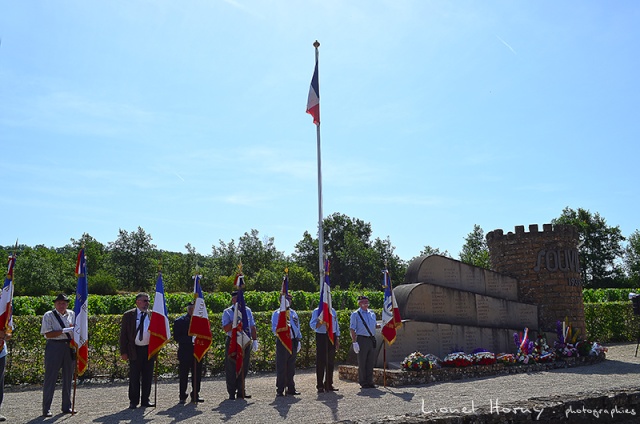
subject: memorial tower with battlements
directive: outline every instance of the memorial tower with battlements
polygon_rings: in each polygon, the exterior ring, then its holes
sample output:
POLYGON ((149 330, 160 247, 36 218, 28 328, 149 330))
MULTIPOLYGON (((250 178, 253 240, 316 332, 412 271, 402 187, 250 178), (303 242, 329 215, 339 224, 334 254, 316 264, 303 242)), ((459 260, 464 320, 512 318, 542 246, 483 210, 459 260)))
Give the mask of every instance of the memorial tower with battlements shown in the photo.
POLYGON ((568 319, 574 329, 579 329, 582 337, 585 332, 585 320, 580 267, 578 251, 579 235, 577 228, 571 225, 560 225, 544 224, 542 233, 538 228, 538 224, 529 225, 529 231, 525 232, 524 226, 515 226, 515 232, 504 233, 502 229, 497 229, 488 233, 486 237, 493 271, 518 279, 518 301, 536 304, 539 309, 539 326, 541 331, 556 332, 556 322, 568 319))

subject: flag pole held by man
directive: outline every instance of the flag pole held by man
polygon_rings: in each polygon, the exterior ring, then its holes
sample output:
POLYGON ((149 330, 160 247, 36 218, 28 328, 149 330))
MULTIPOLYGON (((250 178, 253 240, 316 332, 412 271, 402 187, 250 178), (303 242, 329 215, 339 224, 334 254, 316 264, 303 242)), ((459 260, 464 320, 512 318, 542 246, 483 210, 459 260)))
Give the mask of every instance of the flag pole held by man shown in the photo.
MULTIPOLYGON (((171 336, 163 282, 162 272, 158 270, 158 276, 156 282, 156 288, 149 325, 149 334, 148 357, 149 360, 158 354, 163 347, 168 343, 171 336)), ((157 403, 157 387, 158 361, 154 361, 154 403, 157 403)))
POLYGON ((88 290, 87 269, 85 251, 83 246, 78 254, 75 272, 77 279, 76 295, 74 305, 74 311, 75 319, 73 329, 73 337, 71 343, 76 352, 75 357, 76 364, 74 375, 74 384, 72 406, 71 411, 75 414, 75 398, 77 387, 77 377, 83 375, 88 366, 88 290))

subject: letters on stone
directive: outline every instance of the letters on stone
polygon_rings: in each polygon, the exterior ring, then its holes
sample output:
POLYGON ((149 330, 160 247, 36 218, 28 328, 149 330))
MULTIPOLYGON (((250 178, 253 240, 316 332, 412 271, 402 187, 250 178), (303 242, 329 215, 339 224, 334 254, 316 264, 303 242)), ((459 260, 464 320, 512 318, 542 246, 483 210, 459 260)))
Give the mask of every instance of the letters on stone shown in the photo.
POLYGON ((580 273, 580 267, 578 249, 542 249, 538 251, 536 264, 533 271, 539 272, 544 267, 547 271, 552 272, 560 271, 563 272, 573 272, 580 273))

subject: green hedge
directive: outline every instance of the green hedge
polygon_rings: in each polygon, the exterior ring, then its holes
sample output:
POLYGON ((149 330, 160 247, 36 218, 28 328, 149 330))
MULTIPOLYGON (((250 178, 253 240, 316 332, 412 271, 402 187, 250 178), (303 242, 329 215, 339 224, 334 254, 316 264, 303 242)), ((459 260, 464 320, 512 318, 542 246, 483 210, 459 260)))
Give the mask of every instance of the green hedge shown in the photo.
POLYGON ((622 302, 594 303, 585 303, 585 322, 589 340, 601 342, 620 342, 633 341, 637 340, 640 333, 640 317, 634 314, 631 302, 626 301, 622 302))
MULTIPOLYGON (((88 295, 88 306, 91 314, 100 315, 118 315, 135 306, 135 294, 105 295, 88 295)), ((333 306, 336 310, 349 309, 357 309, 357 297, 362 294, 366 294, 370 298, 371 307, 378 309, 382 307, 384 295, 382 291, 349 291, 333 290, 332 295, 333 306)), ((16 296, 13 300, 14 315, 42 315, 47 311, 52 309, 55 296, 16 296)), ((246 304, 255 312, 273 311, 279 307, 279 292, 274 291, 270 292, 249 291, 245 293, 246 304)), ((319 302, 319 292, 291 291, 293 308, 302 311, 315 309, 319 302)), ((204 293, 205 302, 210 313, 220 313, 231 304, 231 293, 214 293, 204 293)), ((184 312, 186 304, 193 299, 193 293, 167 293, 165 297, 169 314, 180 314, 184 312)), ((69 308, 73 308, 73 296, 69 296, 72 298, 69 308)), ((155 294, 151 293, 152 302, 155 294)))
POLYGON ((617 302, 629 302, 629 293, 633 292, 636 293, 640 293, 640 289, 622 288, 606 288, 604 289, 601 288, 597 289, 583 289, 583 299, 585 303, 594 303, 617 302))
MULTIPOLYGON (((7 359, 6 376, 6 384, 42 384, 44 374, 43 363, 45 341, 40 332, 42 315, 15 315, 14 320, 14 336, 8 343, 9 354, 7 359)), ((89 367, 83 378, 90 378, 110 380, 127 378, 128 364, 120 360, 118 345, 121 318, 121 314, 116 315, 89 315, 89 367)), ((633 314, 631 301, 601 303, 585 303, 585 317, 588 339, 602 343, 614 342, 637 341, 640 329, 640 317, 633 314)), ((260 344, 260 350, 251 356, 251 371, 273 371, 275 367, 275 337, 271 332, 271 312, 254 312, 260 344)), ((225 335, 221 328, 221 313, 210 313, 210 318, 214 340, 211 349, 204 359, 205 372, 209 375, 222 373, 224 368, 224 349, 225 335)), ((311 316, 311 311, 298 311, 302 323, 303 343, 297 362, 297 366, 303 368, 313 367, 315 363, 315 335, 308 324, 311 316)), ((177 344, 172 340, 161 352, 159 358, 159 374, 168 378, 177 376, 177 344)), ((338 318, 343 340, 335 360, 345 363, 349 354, 350 340, 348 333, 350 313, 354 306, 338 311, 338 318)), ((345 295, 345 304, 352 301, 350 295, 345 295)), ((172 321, 180 315, 173 313, 169 315, 172 321)), ((294 302, 302 302, 304 294, 299 296, 294 302)), ((183 303, 176 301, 177 307, 182 307, 183 303)))

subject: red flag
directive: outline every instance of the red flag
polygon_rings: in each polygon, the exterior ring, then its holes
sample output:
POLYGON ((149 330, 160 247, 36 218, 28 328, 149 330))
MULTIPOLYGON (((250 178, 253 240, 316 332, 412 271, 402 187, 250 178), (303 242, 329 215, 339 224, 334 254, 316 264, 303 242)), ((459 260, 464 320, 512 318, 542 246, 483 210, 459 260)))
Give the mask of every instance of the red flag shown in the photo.
POLYGON ((324 278, 321 289, 320 294, 319 311, 318 320, 326 326, 327 335, 331 343, 334 344, 334 334, 332 308, 332 304, 329 275, 330 271, 330 262, 325 258, 324 265, 324 278))
POLYGON ((382 335, 389 345, 393 344, 396 338, 397 328, 401 327, 402 325, 399 309, 392 288, 391 281, 388 270, 386 269, 383 271, 384 277, 383 285, 384 289, 384 299, 382 315, 382 335))
POLYGON ((244 291, 244 275, 238 272, 235 282, 236 289, 238 293, 234 307, 234 314, 232 326, 232 330, 228 353, 232 361, 235 361, 236 376, 241 374, 243 366, 244 350, 251 341, 251 337, 245 332, 249 330, 248 319, 246 312, 246 307, 243 293, 244 291))
POLYGON ((160 351, 168 342, 171 336, 169 321, 166 304, 165 294, 162 275, 159 271, 156 283, 156 289, 149 326, 150 339, 148 349, 148 358, 150 359, 160 351))
POLYGON ((314 124, 319 125, 320 123, 319 91, 318 70, 318 61, 316 55, 316 61, 315 65, 314 72, 310 86, 306 113, 312 115, 314 124))
POLYGON ((280 308, 276 330, 276 334, 285 348, 287 349, 289 353, 292 353, 292 342, 290 322, 288 303, 288 274, 284 275, 280 297, 280 308))
POLYGON ((0 330, 3 330, 7 334, 12 334, 12 304, 14 288, 13 281, 13 272, 16 259, 16 255, 15 254, 8 257, 8 268, 0 296, 0 330))
POLYGON ((212 342, 212 336, 210 323, 200 283, 201 275, 194 275, 194 300, 195 304, 193 314, 191 318, 188 333, 191 336, 196 336, 194 343, 194 357, 199 363, 211 346, 212 342))
POLYGON ((85 251, 83 247, 79 252, 75 272, 78 279, 74 307, 75 320, 73 330, 73 338, 72 343, 77 353, 77 369, 78 375, 82 375, 86 370, 88 366, 88 286, 85 251))

